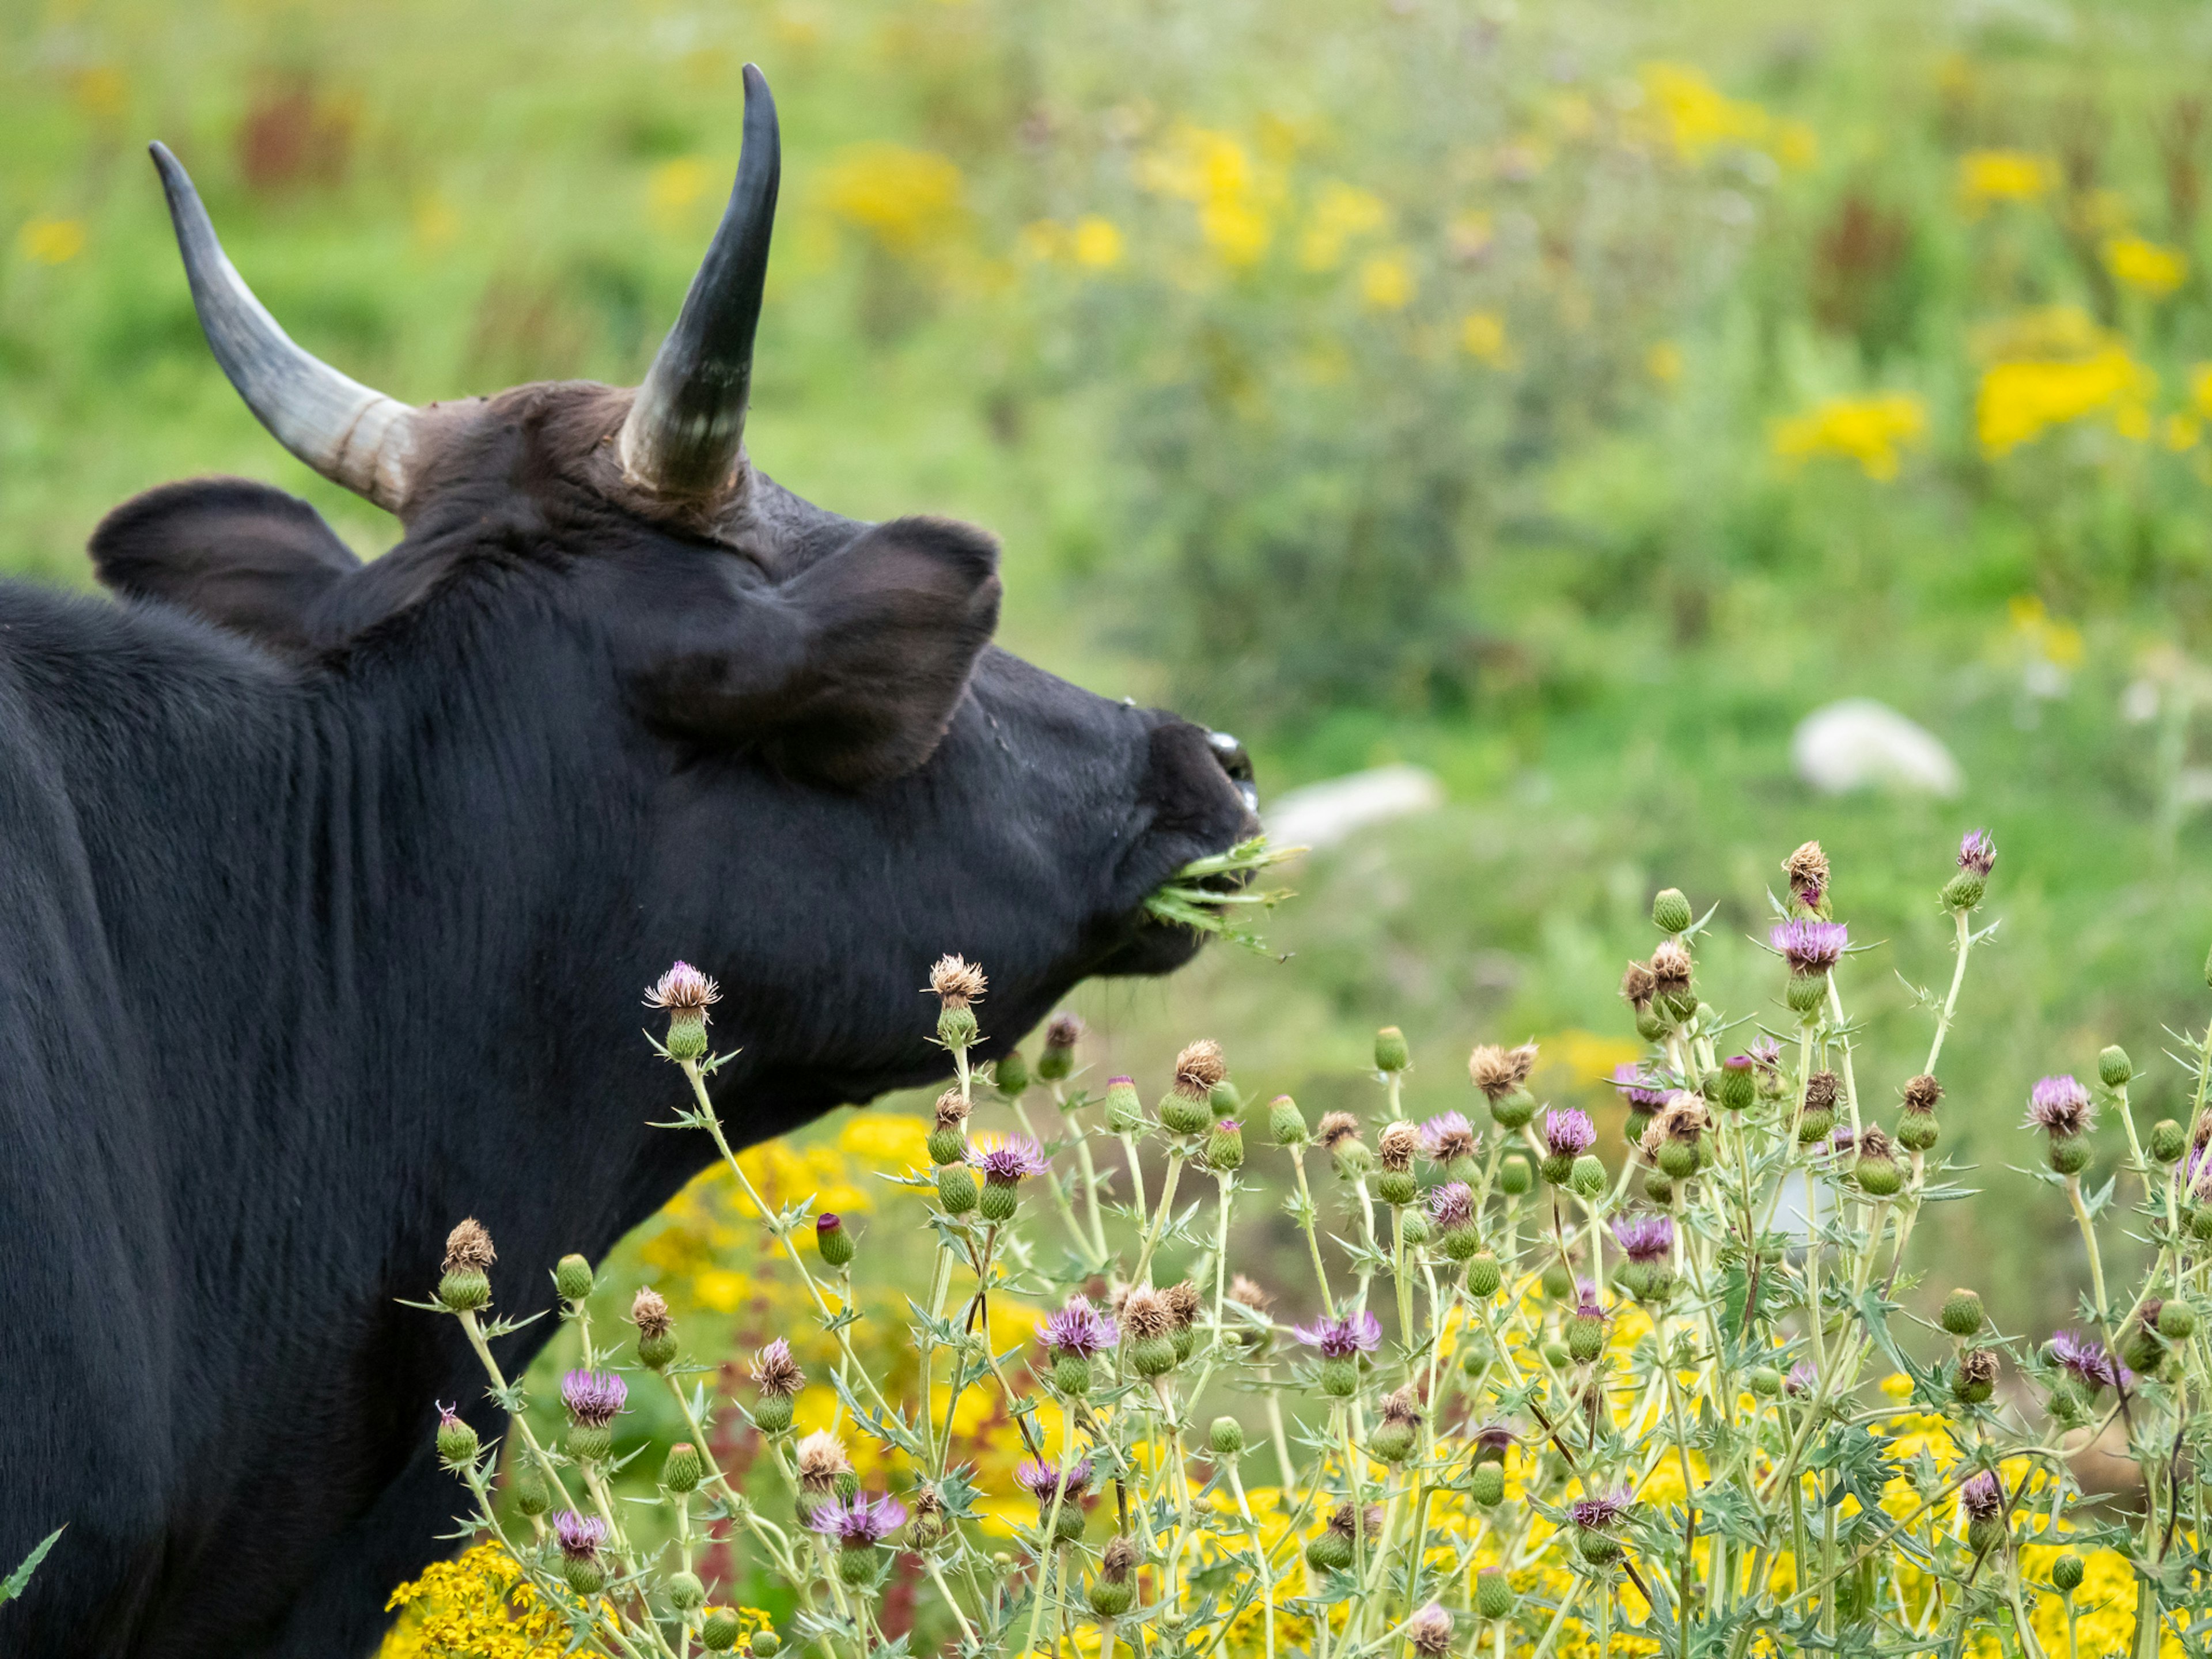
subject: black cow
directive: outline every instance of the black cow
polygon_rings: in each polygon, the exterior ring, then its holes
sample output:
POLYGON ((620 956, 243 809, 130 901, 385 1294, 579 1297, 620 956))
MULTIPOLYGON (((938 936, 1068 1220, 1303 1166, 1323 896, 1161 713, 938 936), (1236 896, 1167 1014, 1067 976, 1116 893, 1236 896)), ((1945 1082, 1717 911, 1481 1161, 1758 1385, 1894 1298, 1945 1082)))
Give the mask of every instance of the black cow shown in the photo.
MULTIPOLYGON (((680 955, 720 975, 717 1039, 744 1049, 714 1091, 732 1137, 748 1144, 945 1069, 922 987, 933 957, 958 951, 989 970, 988 1030, 1011 1038, 1087 975, 1162 973, 1189 957, 1193 937, 1146 923, 1140 902, 1167 874, 1252 830, 1249 769, 1228 741, 1170 715, 1090 696, 990 647, 1000 591, 991 538, 936 518, 863 524, 813 507, 750 467, 740 439, 779 165, 773 104, 748 67, 744 156, 727 215, 641 389, 541 384, 459 404, 409 409, 343 378, 290 343, 230 267, 185 172, 155 147, 198 307, 216 356, 252 410, 295 455, 399 515, 404 539, 364 566, 305 504, 255 483, 210 478, 160 488, 118 508, 94 532, 91 556, 118 603, 0 586, 0 1573, 67 1522, 23 1601, 0 1609, 0 1653, 34 1656, 348 1656, 374 1646, 388 1588, 433 1558, 458 1498, 433 1462, 433 1400, 483 1396, 454 1322, 397 1306, 434 1284, 446 1230, 474 1213, 498 1239, 494 1292, 509 1311, 544 1305, 560 1253, 601 1254, 709 1160, 704 1136, 648 1129, 684 1093, 642 1037, 641 988, 680 955)), ((507 1345, 514 1368, 544 1339, 545 1321, 507 1345)))

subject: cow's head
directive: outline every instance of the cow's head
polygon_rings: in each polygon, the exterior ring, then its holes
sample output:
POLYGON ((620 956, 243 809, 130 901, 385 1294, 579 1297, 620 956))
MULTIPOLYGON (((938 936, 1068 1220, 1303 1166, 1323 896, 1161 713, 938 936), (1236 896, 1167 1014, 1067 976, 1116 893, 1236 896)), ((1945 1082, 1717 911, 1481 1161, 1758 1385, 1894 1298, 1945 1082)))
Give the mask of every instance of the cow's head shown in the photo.
MULTIPOLYGON (((1164 971, 1188 957, 1194 936, 1146 922, 1141 901, 1166 875, 1255 829, 1249 765, 1232 741, 1172 715, 1091 696, 990 647, 1000 595, 994 540, 972 526, 928 517, 867 525, 811 506, 754 468, 742 443, 753 347, 778 186, 779 136, 766 82, 748 65, 743 159, 728 208, 672 330, 636 392, 586 383, 538 384, 461 403, 408 407, 347 379, 291 343, 231 266, 182 167, 155 146, 198 309, 214 354, 252 410, 294 455, 400 518, 405 539, 373 563, 360 564, 306 504, 241 480, 205 480, 155 489, 111 514, 92 542, 100 576, 118 592, 180 606, 315 669, 375 659, 427 674, 501 673, 498 653, 557 653, 562 680, 546 710, 604 760, 608 795, 645 803, 628 857, 640 915, 628 978, 682 952, 710 963, 723 976, 738 1032, 795 1072, 825 1067, 849 1097, 913 1074, 928 1018, 915 992, 939 951, 963 951, 992 971, 991 1030, 1010 1039, 1084 975, 1164 971), (441 641, 410 663, 411 637, 441 641)), ((519 698, 500 718, 526 726, 539 702, 519 698)))

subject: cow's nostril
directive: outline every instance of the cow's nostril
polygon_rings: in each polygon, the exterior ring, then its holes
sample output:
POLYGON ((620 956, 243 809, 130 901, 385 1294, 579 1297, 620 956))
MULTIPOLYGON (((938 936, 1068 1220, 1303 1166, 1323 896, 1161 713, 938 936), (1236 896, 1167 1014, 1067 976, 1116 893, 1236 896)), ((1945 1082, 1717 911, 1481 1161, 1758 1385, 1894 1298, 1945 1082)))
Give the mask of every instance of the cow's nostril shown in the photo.
POLYGON ((1243 744, 1233 735, 1218 731, 1208 731, 1208 742, 1218 764, 1235 784, 1248 809, 1256 813, 1259 798, 1252 761, 1243 744))

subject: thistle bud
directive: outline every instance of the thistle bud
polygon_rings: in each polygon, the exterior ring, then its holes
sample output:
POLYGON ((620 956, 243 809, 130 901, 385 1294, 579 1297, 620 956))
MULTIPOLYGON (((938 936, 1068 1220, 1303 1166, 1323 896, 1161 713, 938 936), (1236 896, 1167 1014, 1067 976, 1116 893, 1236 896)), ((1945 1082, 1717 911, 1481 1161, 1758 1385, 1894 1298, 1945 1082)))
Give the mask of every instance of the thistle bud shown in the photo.
POLYGON ((1786 983, 1785 999, 1788 1008, 1802 1017, 1810 1017, 1818 1012, 1826 1000, 1829 979, 1825 972, 1816 975, 1810 974, 1793 975, 1786 983))
POLYGON ((1206 1131, 1212 1121, 1209 1100, 1206 1097, 1191 1097, 1177 1090, 1170 1091, 1162 1098, 1159 1107, 1159 1122, 1170 1133, 1180 1135, 1194 1135, 1206 1131))
POLYGON ((845 1226, 840 1216, 835 1212, 825 1212, 817 1218, 817 1252, 824 1264, 834 1268, 842 1268, 851 1264, 855 1254, 855 1244, 850 1230, 845 1226))
POLYGON ((1653 926, 1662 933, 1678 934, 1686 931, 1692 926, 1694 919, 1689 901, 1680 890, 1670 887, 1660 890, 1654 898, 1650 915, 1653 926))
POLYGON ((1225 1079, 1212 1085, 1207 1095, 1207 1104, 1212 1115, 1216 1121, 1241 1116, 1243 1103, 1241 1093, 1232 1081, 1225 1079))
POLYGON ((526 1516, 533 1517, 544 1515, 550 1507, 550 1492, 535 1456, 522 1459, 513 1479, 514 1500, 517 1507, 526 1516))
POLYGON ((690 1443, 678 1442, 672 1446, 665 1460, 659 1484, 672 1492, 687 1493, 696 1489, 705 1476, 702 1457, 690 1443))
POLYGON ((1503 1465, 1494 1462, 1485 1462, 1477 1464, 1470 1470, 1468 1477, 1468 1496, 1474 1503, 1484 1508, 1492 1508, 1502 1502, 1505 1494, 1505 1477, 1503 1465))
POLYGON ((742 1630, 741 1620, 734 1610, 719 1607, 708 1611, 701 1624, 700 1633, 702 1643, 710 1652, 726 1652, 733 1648, 742 1630))
POLYGON ((1672 1181, 1686 1180, 1695 1175, 1699 1166, 1700 1156, 1696 1139, 1669 1139, 1662 1143, 1659 1148, 1657 1160, 1660 1170, 1672 1181))
POLYGON ((1586 1153, 1577 1158, 1572 1164, 1568 1184, 1577 1195, 1586 1200, 1595 1200, 1603 1193, 1607 1183, 1607 1175, 1602 1161, 1595 1154, 1586 1153))
POLYGON ((1059 1082, 1073 1073, 1074 1051, 1085 1029, 1079 1016, 1064 1011, 1052 1017, 1045 1029, 1043 1045, 1036 1066, 1036 1076, 1045 1082, 1059 1082))
POLYGON ((963 1164, 948 1164, 938 1169, 936 1175, 938 1194, 941 1206, 949 1215, 963 1215, 976 1206, 979 1196, 977 1184, 970 1170, 963 1164))
POLYGON ((2187 1149, 2186 1132, 2172 1119, 2162 1119, 2154 1126, 2149 1139, 2149 1151, 2154 1159, 2163 1164, 2172 1164, 2179 1161, 2187 1149))
POLYGON ((565 1301, 574 1304, 587 1300, 594 1287, 595 1277, 589 1261, 580 1255, 572 1253, 561 1257, 553 1273, 557 1292, 565 1301))
POLYGON ((1215 1418, 1209 1428, 1209 1444, 1213 1454, 1219 1458, 1234 1457, 1242 1452, 1245 1444, 1245 1434, 1241 1424, 1233 1417, 1224 1415, 1215 1418))
POLYGON ((1903 1177, 1892 1152, 1892 1143, 1887 1136, 1877 1127, 1869 1127, 1859 1137, 1853 1175, 1861 1190, 1871 1198, 1885 1198, 1895 1195, 1902 1188, 1903 1177))
POLYGON ((2081 1558, 2070 1551, 2059 1553, 2050 1564, 2051 1583, 2063 1595, 2069 1595, 2080 1587, 2084 1577, 2084 1565, 2081 1558))
POLYGON ((1139 1133, 1147 1126, 1133 1080, 1127 1076, 1115 1076, 1109 1080, 1105 1096, 1106 1124, 1109 1131, 1118 1135, 1139 1133))
POLYGON ((1304 1146, 1310 1138, 1308 1127, 1294 1099, 1286 1093, 1275 1097, 1269 1106, 1268 1122, 1271 1137, 1276 1145, 1285 1148, 1304 1146))
POLYGON ((465 1270, 458 1272, 449 1271, 441 1276, 436 1292, 437 1301, 449 1311, 458 1313, 480 1310, 490 1302, 490 1289, 487 1274, 479 1270, 465 1270))
POLYGON ((1973 1336, 1980 1331, 1985 1321, 1985 1315, 1981 1298, 1970 1288, 1954 1289, 1942 1304, 1940 1319, 1942 1327, 1948 1334, 1961 1339, 1973 1336))
POLYGON ((1940 1139, 1942 1128, 1931 1112, 1907 1110, 1899 1117, 1894 1137, 1898 1144, 1906 1151, 1923 1153, 1933 1149, 1940 1139))
POLYGON ((1405 1208, 1401 1214, 1399 1222, 1405 1244, 1410 1248, 1427 1245, 1432 1235, 1429 1218, 1423 1210, 1416 1205, 1405 1208))
POLYGON ((1395 1025, 1380 1028, 1375 1036, 1373 1054, 1376 1069, 1382 1073, 1393 1074, 1403 1072, 1410 1066, 1409 1048, 1402 1030, 1395 1025))
POLYGON ((1575 1295, 1577 1288, 1573 1273, 1565 1263, 1554 1257, 1548 1261, 1540 1275, 1540 1285, 1546 1297, 1554 1303, 1565 1302, 1575 1295))
POLYGON ((754 1634, 748 1644, 748 1650, 753 1659, 772 1659, 781 1650, 781 1640, 772 1628, 764 1628, 754 1634))
POLYGON ((1133 1601, 1134 1585, 1127 1579, 1117 1581, 1108 1578, 1102 1573, 1092 1577, 1086 1589, 1086 1600, 1092 1613, 1102 1620, 1118 1618, 1127 1611, 1133 1601))
POLYGON ((440 1419, 435 1437, 436 1447, 442 1464, 449 1470, 464 1470, 473 1465, 480 1449, 479 1437, 474 1428, 459 1417, 454 1408, 441 1405, 438 1407, 440 1419))
POLYGON ((1761 1397, 1771 1399, 1779 1397, 1784 1381, 1782 1374, 1775 1366, 1762 1365, 1754 1368, 1750 1373, 1749 1381, 1753 1392, 1761 1397))
POLYGON ((1942 902, 1953 911, 1970 911, 1978 905, 1985 893, 1986 878, 1968 870, 1960 870, 1946 884, 1942 891, 1942 902))
POLYGON ((1459 1353, 1459 1366, 1462 1375, 1471 1379, 1479 1378, 1486 1372, 1494 1360, 1495 1355, 1488 1342, 1478 1334, 1471 1335, 1459 1353))
POLYGON ((1525 1088, 1516 1087, 1490 1103, 1490 1110, 1493 1121, 1499 1127, 1510 1131, 1517 1131, 1527 1125, 1534 1117, 1537 1105, 1535 1099, 1525 1088))
POLYGON ((1504 1570, 1495 1565, 1481 1568, 1477 1574, 1477 1612, 1484 1620, 1502 1620, 1512 1614, 1516 1603, 1516 1596, 1504 1570))
POLYGON ((1832 1107, 1814 1107, 1808 1103, 1799 1121, 1797 1139, 1801 1146, 1812 1146, 1826 1141, 1832 1132, 1835 1121, 1835 1114, 1832 1107))
POLYGON ((1486 1301, 1496 1295, 1502 1284, 1502 1268, 1496 1256, 1486 1249, 1468 1261, 1466 1280, 1468 1292, 1480 1301, 1486 1301))
POLYGON ((2091 1150, 2085 1137, 2075 1137, 2070 1139, 2051 1140, 2048 1151, 2048 1164, 2054 1172, 2063 1176, 2076 1176, 2087 1166, 2091 1158, 2091 1150))
POLYGON ((1499 1192, 1508 1197, 1517 1197, 1528 1194, 1533 1185, 1533 1171, 1527 1159, 1516 1153, 1504 1158, 1498 1172, 1497 1182, 1499 1192))
POLYGON ((1652 1170, 1645 1175, 1643 1184, 1645 1196, 1656 1204, 1663 1206, 1671 1205, 1674 1195, 1674 1181, 1662 1170, 1652 1170))
POLYGON ((703 1606, 706 1599, 706 1591, 702 1583, 696 1575, 688 1571, 679 1571, 669 1577, 665 1585, 665 1594, 670 1606, 680 1613, 689 1613, 703 1606))
POLYGON ((2178 1299, 2168 1299, 2163 1303, 2157 1318, 2157 1328, 2160 1336, 2169 1340, 2178 1342, 2186 1341, 2193 1334, 2196 1323, 2193 1306, 2188 1302, 2178 1299))
POLYGON ((1217 1171, 1230 1172, 1237 1170, 1244 1163, 1244 1151, 1240 1124, 1233 1119, 1224 1119, 1215 1123, 1206 1142, 1206 1160, 1209 1167, 1217 1171))
POLYGON ((1758 1098, 1758 1081, 1756 1063, 1747 1055, 1735 1055, 1723 1061, 1717 1100, 1724 1109, 1740 1112, 1749 1109, 1758 1098))
POLYGON ((2107 1088, 2116 1090, 2124 1087, 2131 1079, 2133 1073, 2130 1058, 2124 1048, 2117 1044, 2103 1048, 2099 1056, 2098 1065, 2100 1079, 2107 1088))
POLYGON ((996 1062, 993 1075, 994 1086, 1000 1095, 1011 1099, 1019 1097, 1030 1086, 1030 1074, 1027 1062, 1018 1049, 1010 1049, 996 1062))

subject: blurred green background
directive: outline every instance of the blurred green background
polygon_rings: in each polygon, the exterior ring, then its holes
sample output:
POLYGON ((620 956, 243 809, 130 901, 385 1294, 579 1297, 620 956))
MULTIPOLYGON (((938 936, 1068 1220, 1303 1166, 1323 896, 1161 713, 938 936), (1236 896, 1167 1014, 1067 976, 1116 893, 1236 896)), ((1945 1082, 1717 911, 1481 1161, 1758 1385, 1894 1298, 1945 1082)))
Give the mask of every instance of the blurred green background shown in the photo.
POLYGON ((1930 1220, 1923 1261, 1970 1261, 2002 1320, 2063 1317, 2081 1270, 2063 1205, 2008 1165, 2034 1156, 2015 1124, 2030 1081, 2128 1046, 2144 1122, 2186 1103, 2164 1028, 2205 1021, 2212 763, 2199 724, 2212 605, 2212 295, 2204 204, 2212 18, 2163 0, 1688 3, 852 0, 706 4, 248 0, 194 5, 14 3, 0 29, 0 568, 82 585, 86 532, 131 491, 198 471, 262 477, 313 498, 364 554, 389 543, 392 522, 291 463, 232 395, 201 343, 143 143, 162 137, 193 171, 238 264, 290 331, 348 373, 417 403, 546 377, 635 380, 674 313, 734 167, 744 61, 764 66, 782 108, 787 173, 749 441, 779 480, 847 514, 957 513, 1005 537, 1007 645, 1102 692, 1169 702, 1250 742, 1267 793, 1389 763, 1426 768, 1443 799, 1305 858, 1268 935, 1287 963, 1217 949, 1170 984, 1087 987, 1085 1061, 1159 1086, 1182 1039, 1220 1037, 1247 1091, 1370 1107, 1372 1028, 1407 1028, 1419 1109, 1471 1105, 1462 1063, 1476 1039, 1544 1041, 1547 1093, 1592 1100, 1634 1036, 1613 988, 1659 884, 1720 907, 1702 972, 1709 1000, 1779 1025, 1779 971, 1753 945, 1784 854, 1817 836, 1835 859, 1837 912, 1869 943, 1841 981, 1870 1026, 1858 1074, 1885 1114, 1928 1036, 1906 988, 1948 975, 1948 926, 1935 900, 1960 831, 1986 824, 2002 849, 1960 1033, 1946 1052, 1948 1143, 1994 1198, 1930 1220), (1964 777, 1958 793, 1814 791, 1792 767, 1792 730, 1817 706, 1874 696, 1935 733, 1964 777))

